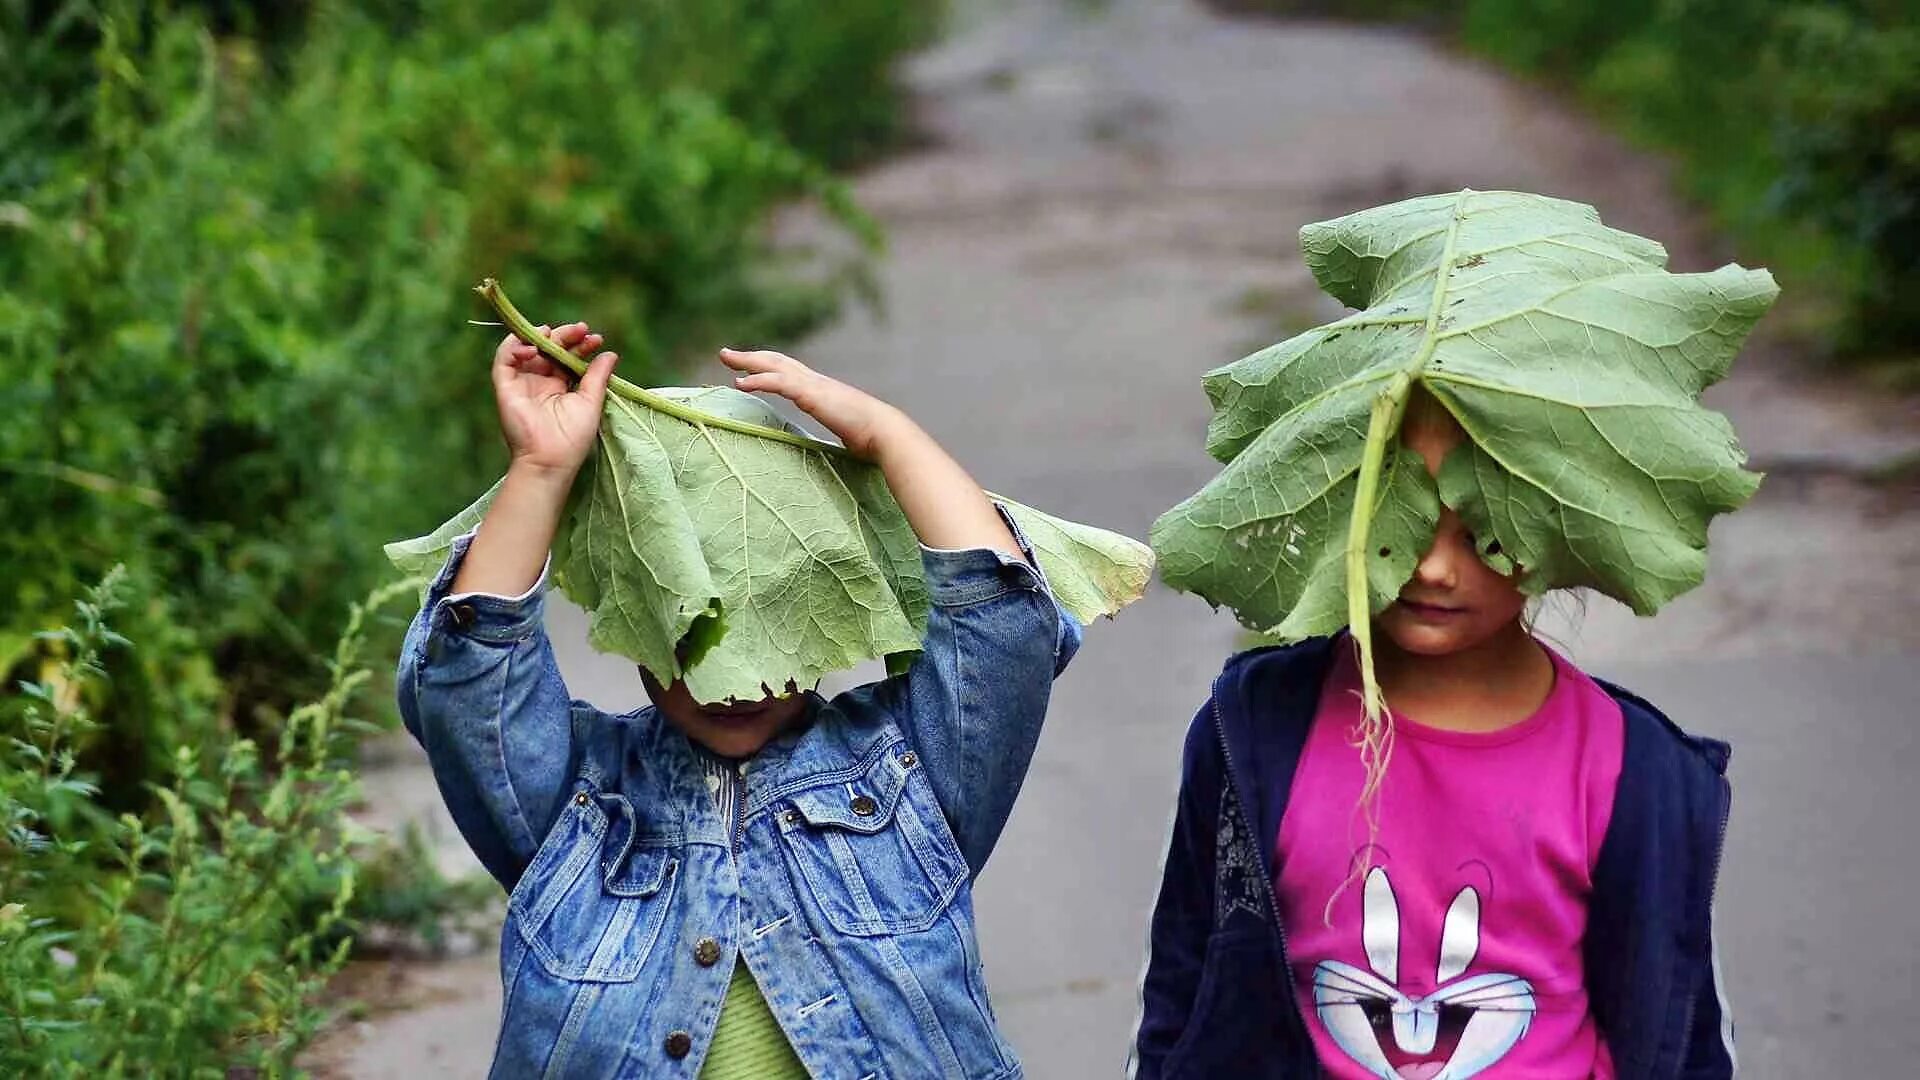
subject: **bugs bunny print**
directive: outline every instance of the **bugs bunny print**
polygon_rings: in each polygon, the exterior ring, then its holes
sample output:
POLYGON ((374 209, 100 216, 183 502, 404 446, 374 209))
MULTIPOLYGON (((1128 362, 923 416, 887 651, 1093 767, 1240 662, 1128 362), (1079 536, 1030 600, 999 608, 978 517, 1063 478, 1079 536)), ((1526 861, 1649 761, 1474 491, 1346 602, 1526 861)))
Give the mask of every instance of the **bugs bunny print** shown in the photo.
POLYGON ((1371 971, 1335 960, 1322 961, 1314 970, 1314 1003, 1320 1021, 1345 1053, 1382 1080, 1466 1080, 1500 1061, 1526 1033, 1537 1009, 1533 987, 1517 975, 1494 972, 1466 974, 1480 948, 1481 896, 1470 884, 1460 889, 1445 914, 1432 993, 1416 998, 1400 990, 1402 962, 1415 960, 1402 952, 1400 910, 1386 869, 1375 866, 1366 877, 1363 896, 1363 947, 1371 971))

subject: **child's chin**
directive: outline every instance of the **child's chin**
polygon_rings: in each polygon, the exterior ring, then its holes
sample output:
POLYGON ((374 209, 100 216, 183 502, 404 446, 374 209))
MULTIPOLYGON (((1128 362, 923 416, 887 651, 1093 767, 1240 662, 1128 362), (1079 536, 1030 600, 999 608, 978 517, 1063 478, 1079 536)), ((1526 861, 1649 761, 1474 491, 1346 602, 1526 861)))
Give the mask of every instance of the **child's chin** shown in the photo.
POLYGON ((1468 626, 1432 626, 1403 616, 1389 619, 1383 628, 1396 646, 1405 653, 1423 656, 1444 656, 1469 648, 1478 641, 1468 626))
POLYGON ((753 757, 770 739, 770 735, 753 732, 731 731, 702 731, 694 737, 706 750, 722 757, 739 759, 753 757))

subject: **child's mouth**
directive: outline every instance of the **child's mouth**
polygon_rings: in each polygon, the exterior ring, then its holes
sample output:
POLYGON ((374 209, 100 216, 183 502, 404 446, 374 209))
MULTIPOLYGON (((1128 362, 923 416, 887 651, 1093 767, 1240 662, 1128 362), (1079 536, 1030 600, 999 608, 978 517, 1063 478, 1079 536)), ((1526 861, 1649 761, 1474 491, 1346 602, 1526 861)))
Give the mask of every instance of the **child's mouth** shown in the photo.
POLYGON ((1399 607, 1418 621, 1432 623, 1444 623, 1458 618, 1466 614, 1466 609, 1442 605, 1415 601, 1402 598, 1397 602, 1399 607))

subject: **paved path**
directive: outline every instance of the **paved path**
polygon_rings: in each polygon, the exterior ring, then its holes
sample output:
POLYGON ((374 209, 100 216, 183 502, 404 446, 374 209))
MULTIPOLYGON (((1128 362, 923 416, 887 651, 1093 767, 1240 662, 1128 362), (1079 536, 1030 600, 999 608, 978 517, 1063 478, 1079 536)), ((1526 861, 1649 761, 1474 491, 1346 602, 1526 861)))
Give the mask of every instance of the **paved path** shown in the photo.
MULTIPOLYGON (((1469 186, 1531 189, 1596 202, 1610 223, 1667 240, 1679 269, 1707 269, 1723 256, 1694 233, 1659 169, 1533 93, 1410 35, 1337 25, 1234 22, 1167 0, 963 5, 956 34, 913 66, 935 145, 864 176, 859 195, 888 227, 884 320, 858 314, 803 347, 804 357, 909 409, 988 485, 1053 512, 1144 536, 1154 516, 1208 479, 1200 373, 1339 309, 1313 291, 1294 244, 1301 223, 1415 193, 1469 186)), ((1910 494, 1858 482, 1857 473, 1920 448, 1914 412, 1794 379, 1764 342, 1714 400, 1731 414, 1757 459, 1777 474, 1748 511, 1715 527, 1712 582, 1648 623, 1600 601, 1564 637, 1582 662, 1630 680, 1689 724, 1736 740, 1736 818, 1719 902, 1749 1076, 1903 1076, 1920 1053, 1920 1030, 1908 1021, 1920 932, 1908 905, 1920 858, 1914 701, 1920 701, 1920 545, 1910 494)), ((1239 631, 1201 602, 1158 587, 1120 620, 1096 626, 1059 692, 1025 795, 977 893, 984 953, 998 1013, 1036 1079, 1116 1076, 1135 1011, 1134 984, 1184 725, 1239 631)), ((401 975, 424 1008, 374 1018, 332 1041, 322 1056, 350 1076, 478 1075, 488 1057, 498 1004, 488 954, 401 975)), ((637 699, 630 665, 586 652, 578 613, 561 611, 553 629, 574 692, 614 707, 637 699)), ((374 774, 383 813, 432 805, 417 764, 374 774)))

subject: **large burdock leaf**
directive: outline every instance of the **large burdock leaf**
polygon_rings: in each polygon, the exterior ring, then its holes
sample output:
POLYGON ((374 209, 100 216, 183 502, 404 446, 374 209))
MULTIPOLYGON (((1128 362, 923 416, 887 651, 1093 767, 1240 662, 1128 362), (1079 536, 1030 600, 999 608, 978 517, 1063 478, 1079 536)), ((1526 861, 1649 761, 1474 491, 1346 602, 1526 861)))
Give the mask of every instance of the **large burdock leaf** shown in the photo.
POLYGON ((1379 714, 1371 672, 1368 618, 1392 601, 1432 539, 1441 503, 1456 509, 1476 535, 1485 561, 1505 573, 1519 567, 1527 591, 1588 585, 1647 614, 1703 578, 1708 519, 1743 504, 1758 484, 1725 418, 1698 405, 1699 392, 1722 377, 1744 337, 1778 292, 1769 273, 1730 265, 1708 273, 1670 274, 1660 244, 1604 226, 1589 206, 1522 193, 1465 191, 1404 201, 1303 228, 1301 247, 1319 285, 1358 312, 1260 351, 1204 377, 1214 409, 1207 449, 1226 465, 1214 480, 1156 522, 1151 539, 1168 583, 1232 608, 1247 624, 1293 639, 1351 627, 1362 648, 1370 716, 1379 714), (1470 441, 1447 458, 1436 485, 1417 456, 1397 445, 1399 423, 1413 387, 1422 386, 1457 419, 1470 441))
MULTIPOLYGON (((617 378, 608 395, 596 450, 579 477, 554 550, 554 581, 590 616, 589 639, 596 648, 630 657, 666 683, 681 677, 696 700, 754 699, 791 681, 806 687, 825 673, 883 656, 898 664, 919 648, 929 604, 915 535, 877 469, 786 424, 762 399, 728 388, 642 390, 617 378)), ((1031 541, 1040 566, 1064 608, 1083 622, 1115 612, 1141 595, 1152 569, 1152 552, 1137 542, 1001 500, 1031 541)), ((441 565, 454 539, 482 519, 492 491, 427 537, 389 545, 387 555, 405 571, 424 574, 441 565)), ((482 286, 515 331, 563 363, 580 363, 538 335, 501 295, 482 286)))

